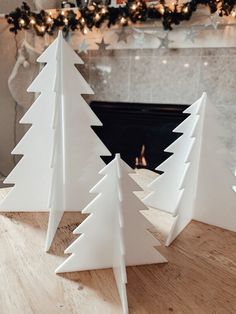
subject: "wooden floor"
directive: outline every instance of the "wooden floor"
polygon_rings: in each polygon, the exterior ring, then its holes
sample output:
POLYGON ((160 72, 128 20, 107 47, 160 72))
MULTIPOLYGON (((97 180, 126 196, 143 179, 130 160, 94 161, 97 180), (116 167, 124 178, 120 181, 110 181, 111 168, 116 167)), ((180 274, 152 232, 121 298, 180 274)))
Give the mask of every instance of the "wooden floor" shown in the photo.
MULTIPOLYGON (((113 275, 111 270, 90 271, 63 275, 55 275, 54 270, 65 258, 63 251, 75 237, 72 232, 79 223, 84 219, 84 215, 77 213, 65 213, 51 250, 49 254, 43 252, 48 217, 48 213, 1 213, 0 221, 0 314, 115 314, 122 313, 113 275)), ((128 281, 127 289, 130 313, 163 314, 167 313, 206 314, 221 314, 236 313, 236 234, 193 221, 169 248, 163 247, 158 250, 169 260, 169 264, 133 267, 127 267, 128 281)), ((156 210, 150 210, 147 216, 159 231, 154 234, 163 241, 171 225, 171 217, 156 210)), ((142 173, 138 175, 138 180, 144 184, 151 180, 153 174, 147 175, 142 173)), ((4 195, 7 190, 1 190, 0 194, 4 195)))

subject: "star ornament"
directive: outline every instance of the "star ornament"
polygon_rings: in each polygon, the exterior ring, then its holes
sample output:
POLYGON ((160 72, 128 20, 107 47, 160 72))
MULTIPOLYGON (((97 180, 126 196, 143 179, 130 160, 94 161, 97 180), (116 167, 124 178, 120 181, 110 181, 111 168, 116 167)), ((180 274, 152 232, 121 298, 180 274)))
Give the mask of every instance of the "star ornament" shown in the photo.
POLYGON ((111 45, 105 43, 104 38, 105 37, 103 37, 100 43, 96 43, 96 44, 98 47, 98 51, 101 52, 105 52, 107 47, 111 45))
POLYGON ((135 42, 138 46, 142 46, 144 43, 144 41, 145 35, 143 30, 135 29, 134 27, 133 37, 135 42))
POLYGON ((192 28, 186 32, 185 36, 185 40, 188 41, 188 40, 192 42, 193 43, 195 43, 195 38, 199 33, 198 31, 194 30, 192 28))
POLYGON ((159 38, 160 44, 158 48, 158 49, 161 48, 169 48, 169 44, 174 42, 175 41, 169 40, 168 35, 169 37, 169 33, 167 32, 164 37, 161 37, 157 36, 158 40, 159 38))
POLYGON ((87 54, 88 52, 89 45, 87 43, 85 39, 80 43, 79 48, 79 53, 83 53, 82 52, 87 54))
POLYGON ((118 36, 117 43, 118 41, 118 43, 123 41, 123 42, 127 43, 127 38, 128 38, 130 34, 128 34, 125 30, 123 26, 122 29, 120 32, 116 32, 116 33, 118 36))
POLYGON ((212 27, 213 27, 216 31, 220 23, 219 19, 220 20, 219 14, 217 12, 208 16, 209 20, 204 26, 205 28, 212 27))

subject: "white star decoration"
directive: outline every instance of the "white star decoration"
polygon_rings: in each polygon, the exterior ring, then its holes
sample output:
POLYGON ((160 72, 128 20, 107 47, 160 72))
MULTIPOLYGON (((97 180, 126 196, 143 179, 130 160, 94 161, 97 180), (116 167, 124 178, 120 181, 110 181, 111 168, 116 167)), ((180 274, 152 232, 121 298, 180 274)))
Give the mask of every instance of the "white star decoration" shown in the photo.
POLYGON ((88 52, 89 45, 87 43, 85 39, 80 43, 79 48, 79 53, 82 53, 83 52, 87 54, 88 52))
POLYGON ((209 20, 204 26, 205 28, 212 27, 213 27, 216 31, 220 23, 219 19, 220 21, 219 13, 217 12, 208 16, 209 20))
POLYGON ((157 36, 158 40, 159 38, 160 44, 158 48, 158 49, 161 48, 169 48, 169 44, 175 42, 171 40, 169 40, 168 35, 169 37, 169 32, 167 32, 164 37, 161 37, 157 36))
POLYGON ((192 27, 191 29, 186 31, 185 35, 185 39, 186 41, 188 40, 192 42, 193 43, 195 42, 195 38, 199 33, 199 31, 198 30, 194 30, 192 27))
POLYGON ((135 42, 138 46, 142 46, 144 42, 144 31, 139 29, 134 28, 133 31, 133 37, 135 42))

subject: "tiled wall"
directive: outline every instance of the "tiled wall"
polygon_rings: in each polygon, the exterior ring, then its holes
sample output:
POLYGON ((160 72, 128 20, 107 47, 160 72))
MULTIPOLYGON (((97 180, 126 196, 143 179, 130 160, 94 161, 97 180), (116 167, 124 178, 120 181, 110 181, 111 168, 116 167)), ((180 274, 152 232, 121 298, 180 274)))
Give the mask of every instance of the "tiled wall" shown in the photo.
POLYGON ((161 49, 155 50, 151 49, 141 50, 119 50, 107 51, 102 55, 95 51, 90 51, 88 55, 81 55, 86 64, 80 67, 81 71, 92 86, 95 92, 91 99, 98 100, 139 102, 190 104, 200 97, 203 91, 206 91, 210 99, 218 108, 222 114, 222 121, 225 128, 228 132, 226 143, 233 155, 234 159, 236 163, 236 77, 236 48, 206 48, 202 49, 161 49))
MULTIPOLYGON (((203 91, 206 91, 211 100, 215 103, 222 113, 223 117, 222 121, 228 133, 226 143, 231 152, 235 154, 234 159, 236 164, 236 90, 236 48, 229 48, 225 49, 221 48, 205 49, 159 49, 119 50, 107 51, 101 55, 98 51, 89 51, 89 53, 81 55, 86 64, 79 66, 81 72, 94 89, 95 93, 89 100, 120 101, 158 103, 167 103, 190 104, 196 100, 200 96, 203 91)), ((11 101, 9 92, 6 92, 7 86, 7 80, 13 64, 8 64, 9 71, 2 74, 1 78, 4 83, 4 89, 0 106, 1 110, 0 121, 1 119, 0 130, 1 135, 0 152, 0 170, 7 174, 13 167, 13 162, 10 152, 13 147, 13 131, 14 109, 15 103, 11 101), (3 124, 7 126, 7 132, 4 132, 3 124)), ((14 62, 14 57, 6 54, 3 61, 0 55, 1 66, 9 62, 14 62)), ((20 138, 22 134, 22 129, 17 129, 17 138, 20 138)))

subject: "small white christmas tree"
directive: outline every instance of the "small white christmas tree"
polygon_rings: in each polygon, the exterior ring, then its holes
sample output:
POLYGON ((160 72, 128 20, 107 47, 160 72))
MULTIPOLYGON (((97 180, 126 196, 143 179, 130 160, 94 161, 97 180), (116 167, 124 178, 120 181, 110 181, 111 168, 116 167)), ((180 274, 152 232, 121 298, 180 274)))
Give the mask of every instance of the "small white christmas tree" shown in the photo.
POLYGON ((125 283, 126 285, 127 280, 125 266, 158 263, 166 262, 166 259, 153 247, 160 245, 159 241, 154 238, 146 229, 152 226, 139 211, 145 209, 144 205, 135 195, 133 191, 141 190, 139 186, 132 180, 129 174, 134 172, 117 154, 115 159, 99 172, 104 176, 90 192, 99 194, 95 198, 82 212, 90 214, 74 232, 76 234, 82 234, 64 252, 73 254, 57 268, 56 272, 68 272, 108 268, 113 268, 123 308, 124 313, 128 313, 128 309, 125 283))
POLYGON ((176 217, 165 245, 170 245, 173 241, 192 219, 227 229, 232 231, 236 231, 236 194, 233 188, 236 181, 235 176, 230 172, 229 162, 230 158, 228 153, 220 138, 226 132, 220 127, 219 114, 207 99, 205 92, 199 100, 185 111, 191 113, 191 116, 184 121, 176 130, 180 131, 184 133, 176 142, 172 144, 174 154, 183 156, 182 163, 185 163, 181 167, 181 159, 177 159, 173 154, 166 163, 165 173, 160 176, 152 185, 156 190, 146 198, 145 203, 155 207, 172 213, 176 217), (176 145, 185 136, 186 126, 193 114, 191 132, 189 133, 190 139, 190 143, 183 140, 182 145, 176 145), (172 177, 175 184, 171 183, 172 177), (159 194, 166 191, 164 195, 159 194), (170 160, 174 160, 173 165, 170 160), (160 206, 159 199, 161 200, 160 206))
POLYGON ((46 249, 49 248, 64 211, 79 211, 86 206, 91 199, 89 191, 99 178, 98 173, 105 165, 100 156, 111 154, 102 143, 91 128, 91 125, 98 126, 102 125, 99 120, 82 97, 81 94, 94 94, 88 84, 77 70, 75 65, 84 63, 63 38, 62 33, 59 32, 58 38, 50 45, 38 59, 38 62, 47 63, 38 76, 29 87, 28 91, 41 93, 35 102, 20 122, 33 124, 32 126, 13 151, 14 154, 23 154, 23 157, 4 182, 15 185, 0 205, 0 211, 46 211, 50 210, 49 224, 46 245, 46 249))

